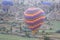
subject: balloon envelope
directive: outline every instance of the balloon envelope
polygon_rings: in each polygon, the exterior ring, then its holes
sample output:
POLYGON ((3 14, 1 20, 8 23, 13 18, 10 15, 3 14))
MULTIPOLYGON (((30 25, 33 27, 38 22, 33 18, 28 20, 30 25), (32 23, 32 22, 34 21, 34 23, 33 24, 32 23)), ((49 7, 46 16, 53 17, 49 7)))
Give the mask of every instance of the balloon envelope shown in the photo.
POLYGON ((24 13, 25 21, 24 19, 25 22, 31 30, 34 30, 38 28, 44 23, 45 17, 45 13, 42 9, 36 8, 28 8, 24 13))

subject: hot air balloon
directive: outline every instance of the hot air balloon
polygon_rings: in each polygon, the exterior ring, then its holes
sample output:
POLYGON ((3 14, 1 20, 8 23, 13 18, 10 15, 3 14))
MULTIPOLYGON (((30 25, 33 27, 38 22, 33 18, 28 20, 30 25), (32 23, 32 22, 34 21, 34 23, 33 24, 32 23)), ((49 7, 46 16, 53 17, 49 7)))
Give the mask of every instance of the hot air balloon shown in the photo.
POLYGON ((52 3, 50 2, 45 1, 41 1, 41 4, 46 5, 52 5, 52 3))
POLYGON ((9 7, 12 6, 13 6, 13 2, 10 0, 3 0, 1 4, 2 4, 2 7, 3 11, 8 11, 9 7))
POLYGON ((45 13, 42 9, 33 7, 32 8, 28 8, 24 13, 24 17, 25 19, 24 20, 26 24, 27 24, 29 29, 31 29, 33 34, 35 34, 44 22, 45 20, 45 13))

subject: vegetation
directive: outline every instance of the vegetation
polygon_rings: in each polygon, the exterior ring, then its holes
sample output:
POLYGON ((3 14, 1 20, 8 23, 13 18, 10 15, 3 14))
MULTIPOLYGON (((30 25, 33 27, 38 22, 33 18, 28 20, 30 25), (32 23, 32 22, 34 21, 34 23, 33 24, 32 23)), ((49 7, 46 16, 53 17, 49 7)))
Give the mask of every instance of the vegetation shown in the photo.
POLYGON ((0 34, 0 40, 39 40, 35 38, 31 38, 23 37, 12 35, 4 35, 0 34))

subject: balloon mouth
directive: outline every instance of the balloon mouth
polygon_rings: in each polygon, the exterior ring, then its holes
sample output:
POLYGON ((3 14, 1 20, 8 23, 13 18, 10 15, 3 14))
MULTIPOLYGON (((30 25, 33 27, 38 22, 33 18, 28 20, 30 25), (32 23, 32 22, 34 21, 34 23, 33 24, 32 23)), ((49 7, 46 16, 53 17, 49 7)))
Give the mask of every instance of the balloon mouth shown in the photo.
POLYGON ((32 31, 37 29, 40 28, 41 24, 40 26, 33 28, 29 28, 31 31, 32 29, 32 31))

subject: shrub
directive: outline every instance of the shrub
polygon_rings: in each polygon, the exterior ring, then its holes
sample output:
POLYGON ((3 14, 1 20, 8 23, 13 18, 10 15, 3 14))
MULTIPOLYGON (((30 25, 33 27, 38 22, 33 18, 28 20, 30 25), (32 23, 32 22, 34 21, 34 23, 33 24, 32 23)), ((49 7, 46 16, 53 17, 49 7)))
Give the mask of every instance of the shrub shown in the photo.
POLYGON ((57 30, 56 33, 60 33, 60 30, 57 30))
POLYGON ((46 36, 44 36, 44 40, 50 40, 50 38, 46 36))

